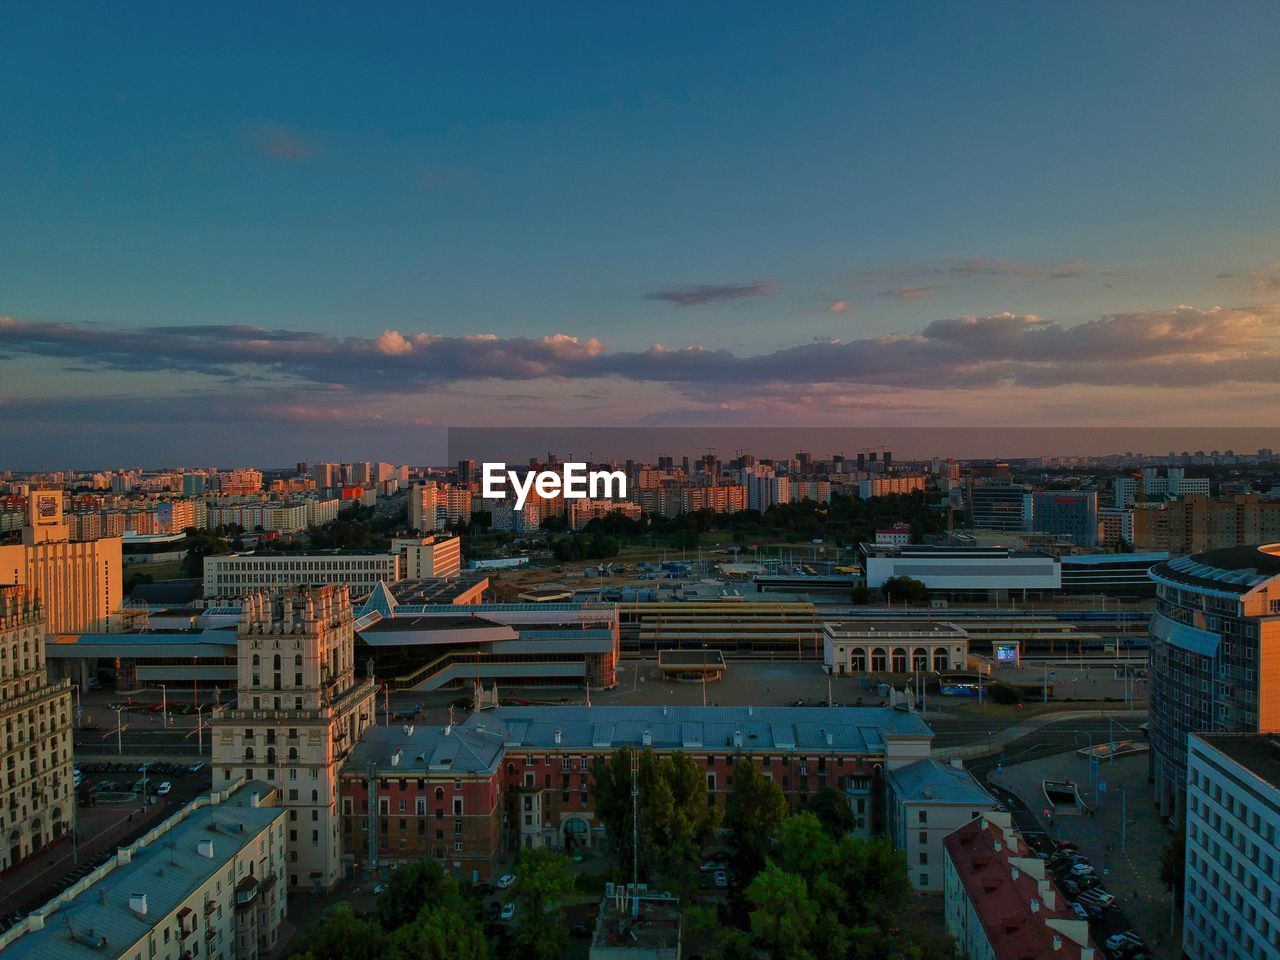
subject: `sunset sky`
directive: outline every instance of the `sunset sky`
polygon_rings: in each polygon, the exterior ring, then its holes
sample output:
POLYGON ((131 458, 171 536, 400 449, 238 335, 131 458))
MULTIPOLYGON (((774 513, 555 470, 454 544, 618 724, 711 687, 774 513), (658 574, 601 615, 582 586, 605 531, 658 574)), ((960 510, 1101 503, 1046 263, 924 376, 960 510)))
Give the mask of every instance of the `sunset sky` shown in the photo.
POLYGON ((286 463, 305 458, 423 460, 443 425, 1270 425, 1280 416, 1280 13, 1269 3, 912 3, 418 4, 357 9, 315 5, 7 4, 0 21, 0 442, 5 467, 32 468, 119 463, 286 463))

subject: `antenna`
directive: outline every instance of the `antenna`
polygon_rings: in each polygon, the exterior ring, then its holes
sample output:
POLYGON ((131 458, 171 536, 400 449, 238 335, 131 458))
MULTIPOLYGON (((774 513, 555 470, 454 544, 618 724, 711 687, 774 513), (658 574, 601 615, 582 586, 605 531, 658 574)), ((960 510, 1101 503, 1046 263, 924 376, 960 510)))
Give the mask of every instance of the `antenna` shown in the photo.
POLYGON ((639 888, 638 875, 638 808, 639 786, 639 751, 631 750, 632 803, 633 827, 632 833, 633 851, 633 882, 631 912, 633 919, 638 917, 639 907, 638 892, 639 888))

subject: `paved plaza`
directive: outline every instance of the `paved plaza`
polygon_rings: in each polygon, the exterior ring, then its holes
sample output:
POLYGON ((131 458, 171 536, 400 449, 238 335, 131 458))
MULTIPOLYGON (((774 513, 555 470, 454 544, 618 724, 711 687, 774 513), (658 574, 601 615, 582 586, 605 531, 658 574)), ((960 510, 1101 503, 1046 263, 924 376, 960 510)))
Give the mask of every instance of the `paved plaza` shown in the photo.
POLYGON ((1160 853, 1172 835, 1151 804, 1145 752, 1098 763, 1096 780, 1091 784, 1087 760, 1073 751, 1000 768, 989 775, 992 782, 1014 793, 1023 801, 1053 838, 1074 840, 1098 871, 1103 884, 1117 897, 1129 919, 1158 958, 1173 960, 1180 955, 1180 933, 1170 936, 1170 896, 1159 881, 1160 853), (1096 810, 1092 815, 1058 816, 1049 824, 1044 814, 1046 804, 1041 785, 1044 779, 1073 779, 1087 804, 1096 810))

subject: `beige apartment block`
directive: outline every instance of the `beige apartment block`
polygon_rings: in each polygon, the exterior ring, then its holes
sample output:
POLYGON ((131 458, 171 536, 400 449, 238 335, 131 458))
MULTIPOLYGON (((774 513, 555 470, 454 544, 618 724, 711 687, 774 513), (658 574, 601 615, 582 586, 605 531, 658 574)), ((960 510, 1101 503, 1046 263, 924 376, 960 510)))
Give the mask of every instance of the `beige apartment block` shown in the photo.
POLYGON ((43 612, 25 587, 0 586, 0 737, 0 872, 30 858, 74 829, 75 801, 72 766, 71 694, 69 680, 47 681, 44 652, 45 626, 43 612))

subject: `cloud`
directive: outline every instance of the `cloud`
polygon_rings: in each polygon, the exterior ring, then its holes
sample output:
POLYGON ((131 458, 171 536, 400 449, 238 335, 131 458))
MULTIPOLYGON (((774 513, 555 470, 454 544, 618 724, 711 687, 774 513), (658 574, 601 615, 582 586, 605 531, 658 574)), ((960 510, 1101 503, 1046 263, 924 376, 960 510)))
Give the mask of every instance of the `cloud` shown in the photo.
POLYGON ((1275 262, 1261 267, 1242 272, 1224 272, 1216 275, 1216 279, 1223 280, 1241 280, 1246 281, 1253 292, 1258 295, 1267 296, 1273 295, 1280 291, 1280 262, 1275 262))
POLYGON ((847 311, 850 305, 849 300, 838 300, 830 303, 826 309, 831 312, 838 313, 843 313, 847 311))
POLYGON ((701 346, 674 348, 659 344, 642 351, 610 351, 599 339, 560 333, 542 337, 454 336, 389 329, 375 337, 337 337, 299 330, 270 330, 244 325, 125 327, 0 319, 0 352, 20 362, 27 357, 53 358, 71 366, 139 373, 164 371, 200 374, 232 385, 267 381, 275 390, 303 387, 361 395, 390 390, 419 394, 442 385, 489 382, 600 380, 636 384, 667 383, 689 397, 723 395, 723 387, 777 383, 864 385, 925 390, 993 390, 1010 384, 1039 390, 1071 384, 1155 388, 1207 387, 1230 383, 1276 385, 1280 368, 1280 305, 1200 309, 1185 305, 1166 310, 1105 315, 1070 327, 1032 314, 1007 313, 937 319, 916 332, 843 341, 824 339, 750 356, 701 346))
POLYGON ((1008 276, 1055 279, 1078 279, 1086 274, 1085 266, 1077 261, 1054 266, 1021 263, 1001 258, 970 257, 954 261, 943 261, 931 268, 931 272, 969 278, 980 276, 1008 276))
POLYGON ((740 301, 773 295, 779 290, 779 285, 771 281, 756 281, 751 283, 737 284, 710 284, 675 286, 662 289, 645 294, 646 299, 670 302, 680 306, 698 306, 716 303, 740 301))
POLYGON ((882 292, 880 296, 884 298, 892 298, 902 302, 913 302, 922 300, 927 298, 939 288, 935 286, 917 286, 913 287, 905 287, 882 292))
POLYGON ((280 127, 270 126, 260 131, 257 138, 257 145, 262 154, 284 163, 296 163, 308 161, 317 156, 320 150, 318 141, 280 127))

